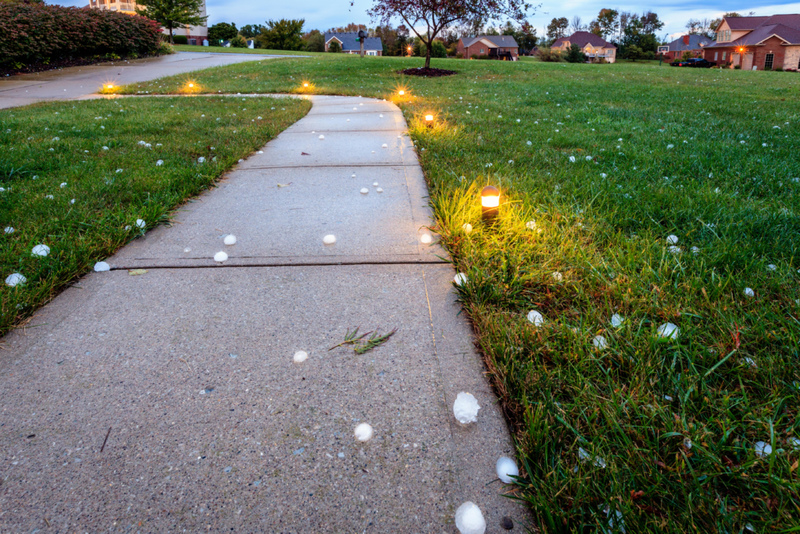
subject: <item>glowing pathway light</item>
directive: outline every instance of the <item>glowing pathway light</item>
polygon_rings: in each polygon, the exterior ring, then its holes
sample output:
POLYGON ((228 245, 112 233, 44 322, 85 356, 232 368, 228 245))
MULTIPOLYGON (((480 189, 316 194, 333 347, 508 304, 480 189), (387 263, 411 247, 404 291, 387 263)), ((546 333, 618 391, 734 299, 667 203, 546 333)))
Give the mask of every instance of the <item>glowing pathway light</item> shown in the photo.
POLYGON ((490 185, 483 188, 481 192, 482 220, 490 224, 494 222, 499 213, 500 197, 500 191, 495 187, 490 185))

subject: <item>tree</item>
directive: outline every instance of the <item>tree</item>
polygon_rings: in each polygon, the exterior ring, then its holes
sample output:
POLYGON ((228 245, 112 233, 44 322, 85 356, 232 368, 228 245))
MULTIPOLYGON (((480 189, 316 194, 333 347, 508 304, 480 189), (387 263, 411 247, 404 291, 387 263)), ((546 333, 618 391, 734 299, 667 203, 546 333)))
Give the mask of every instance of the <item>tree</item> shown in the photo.
POLYGON ((208 28, 208 40, 213 41, 226 40, 230 41, 239 33, 234 23, 220 22, 208 28))
POLYGON ((601 36, 606 39, 616 34, 619 28, 619 12, 612 9, 601 9, 596 20, 601 36))
POLYGON ((571 44, 569 49, 565 58, 566 61, 572 63, 582 63, 586 62, 586 57, 584 53, 581 49, 577 44, 571 44))
POLYGON ((711 29, 712 21, 707 18, 703 19, 689 19, 686 25, 686 29, 690 35, 696 34, 697 35, 701 35, 713 39, 715 35, 715 31, 711 29))
POLYGON ((342 26, 329 29, 327 33, 356 33, 360 30, 368 31, 367 26, 363 24, 349 23, 345 26, 342 26))
POLYGON ((266 22, 267 26, 261 33, 258 38, 261 43, 263 48, 278 50, 299 50, 303 47, 303 42, 301 38, 304 19, 294 20, 282 19, 279 21, 270 20, 266 22))
POLYGON ((571 25, 571 29, 572 33, 574 33, 580 31, 584 31, 585 27, 582 23, 582 21, 581 17, 577 15, 573 17, 571 25))
POLYGON ((553 18, 550 23, 547 27, 547 38, 550 40, 551 44, 558 39, 566 36, 566 31, 568 27, 569 23, 566 17, 562 17, 560 18, 553 18))
POLYGON ((660 21, 657 14, 650 11, 646 11, 640 18, 642 33, 647 34, 655 34, 656 32, 664 27, 664 22, 660 21))
POLYGON ((624 55, 625 58, 634 61, 638 59, 642 59, 646 56, 643 51, 639 46, 635 45, 630 45, 626 47, 624 55))
POLYGON ((401 18, 426 46, 425 68, 429 68, 432 44, 441 31, 455 24, 463 24, 494 17, 506 16, 516 20, 521 20, 529 6, 524 0, 374 0, 373 6, 368 12, 373 19, 378 19, 384 24, 388 24, 394 16, 401 18), (422 33, 416 29, 424 25, 428 30, 422 33))
POLYGON ((253 25, 249 24, 241 27, 239 31, 240 34, 247 39, 253 39, 257 37, 262 31, 265 27, 258 25, 253 25))
POLYGON ((324 36, 319 30, 314 29, 302 36, 303 46, 306 51, 313 52, 324 52, 325 45, 324 36))
POLYGON ((329 45, 328 48, 328 52, 335 53, 340 53, 342 50, 340 43, 336 40, 332 40, 329 45))
POLYGON ((247 48, 247 42, 243 36, 238 34, 230 40, 230 46, 233 48, 247 48))
POLYGON ((184 28, 190 26, 200 26, 206 24, 207 16, 200 16, 199 14, 204 4, 204 0, 137 0, 138 7, 136 9, 137 14, 144 16, 157 22, 168 29, 170 43, 173 43, 173 31, 177 28, 184 28))
POLYGON ((521 51, 529 52, 536 48, 538 39, 537 40, 536 30, 528 21, 522 23, 520 30, 515 37, 521 51))

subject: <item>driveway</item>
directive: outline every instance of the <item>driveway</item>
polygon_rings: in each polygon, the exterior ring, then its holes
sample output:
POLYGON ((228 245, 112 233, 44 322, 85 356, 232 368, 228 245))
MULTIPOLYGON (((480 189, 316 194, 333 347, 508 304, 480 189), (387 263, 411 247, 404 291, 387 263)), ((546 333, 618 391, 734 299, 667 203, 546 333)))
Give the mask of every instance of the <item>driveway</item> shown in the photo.
POLYGON ((228 54, 193 52, 180 52, 175 54, 161 57, 68 68, 38 73, 14 76, 0 79, 0 109, 26 105, 43 101, 79 99, 96 92, 103 83, 126 84, 147 81, 166 76, 195 71, 211 67, 222 66, 248 61, 259 61, 283 56, 252 54, 228 54))

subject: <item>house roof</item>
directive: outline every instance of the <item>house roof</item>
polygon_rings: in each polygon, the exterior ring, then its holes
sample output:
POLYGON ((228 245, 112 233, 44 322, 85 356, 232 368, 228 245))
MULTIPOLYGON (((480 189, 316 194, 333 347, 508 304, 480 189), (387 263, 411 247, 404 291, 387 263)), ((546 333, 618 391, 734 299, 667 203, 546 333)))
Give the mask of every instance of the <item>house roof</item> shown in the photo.
MULTIPOLYGON (((356 31, 351 33, 325 33, 324 37, 326 46, 334 37, 341 42, 342 51, 347 51, 360 50, 360 43, 356 41, 358 35, 356 31)), ((364 41, 364 50, 383 50, 381 38, 377 37, 367 37, 364 41)))
MULTIPOLYGON (((761 23, 746 34, 732 42, 719 43, 709 46, 719 48, 725 47, 748 46, 755 46, 774 35, 780 38, 787 44, 800 44, 800 14, 790 14, 788 15, 775 15, 767 17, 741 17, 725 18, 728 22, 739 18, 756 19, 760 19, 761 23)), ((738 29, 747 29, 743 27, 738 29)))
POLYGON ((684 43, 684 36, 682 36, 672 42, 668 43, 669 51, 684 51, 695 50, 706 47, 714 43, 713 40, 701 35, 693 34, 689 36, 689 44, 684 43))
POLYGON ((614 49, 617 47, 606 41, 601 37, 591 32, 579 31, 572 34, 571 36, 559 39, 553 43, 552 47, 558 47, 563 45, 567 41, 580 47, 580 48, 584 48, 588 43, 595 47, 601 47, 609 49, 614 49))
POLYGON ((480 35, 473 37, 466 37, 462 38, 464 47, 468 47, 481 40, 485 40, 495 46, 493 47, 510 48, 518 48, 518 45, 513 36, 504 35, 498 36, 480 35))
POLYGON ((765 22, 771 17, 768 16, 759 16, 755 17, 725 17, 723 21, 727 22, 731 30, 752 30, 763 24, 765 22))

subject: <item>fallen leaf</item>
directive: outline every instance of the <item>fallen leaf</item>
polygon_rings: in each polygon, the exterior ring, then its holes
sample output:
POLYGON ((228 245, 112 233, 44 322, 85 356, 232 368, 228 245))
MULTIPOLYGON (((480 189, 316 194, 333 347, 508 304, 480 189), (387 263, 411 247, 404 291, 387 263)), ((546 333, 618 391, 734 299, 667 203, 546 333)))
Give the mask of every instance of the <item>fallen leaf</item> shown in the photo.
POLYGON ((148 272, 146 269, 133 269, 128 271, 130 276, 135 276, 142 275, 148 272))
POLYGON ((301 155, 306 156, 310 155, 309 153, 301 152, 301 155))

